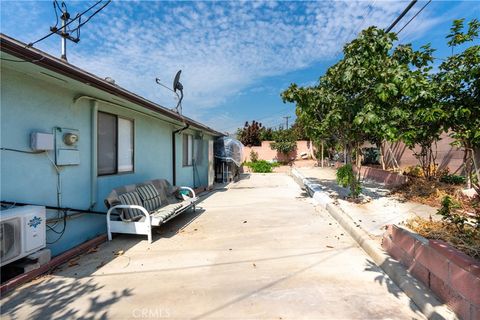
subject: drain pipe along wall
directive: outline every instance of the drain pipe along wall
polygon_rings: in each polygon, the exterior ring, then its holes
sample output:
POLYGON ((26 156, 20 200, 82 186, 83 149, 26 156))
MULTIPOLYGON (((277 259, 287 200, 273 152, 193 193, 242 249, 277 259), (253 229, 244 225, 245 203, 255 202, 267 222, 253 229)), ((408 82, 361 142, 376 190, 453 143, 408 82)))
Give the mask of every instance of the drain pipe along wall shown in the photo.
POLYGON ((185 124, 185 126, 172 132, 172 185, 176 186, 176 139, 175 135, 178 133, 180 133, 189 128, 190 125, 189 124, 185 124))

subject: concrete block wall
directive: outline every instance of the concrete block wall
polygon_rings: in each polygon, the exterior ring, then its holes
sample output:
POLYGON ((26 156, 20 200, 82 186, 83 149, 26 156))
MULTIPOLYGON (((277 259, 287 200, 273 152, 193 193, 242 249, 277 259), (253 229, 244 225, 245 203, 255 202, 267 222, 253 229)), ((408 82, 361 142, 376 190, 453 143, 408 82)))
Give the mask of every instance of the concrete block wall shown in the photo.
MULTIPOLYGON (((363 179, 372 180, 381 183, 385 184, 387 186, 397 186, 403 184, 407 181, 407 177, 400 174, 380 169, 364 166, 360 167, 360 174, 363 179)), ((358 172, 358 170, 355 166, 353 171, 358 172)))
MULTIPOLYGON (((448 168, 452 172, 460 173, 459 171, 463 163, 463 157, 464 153, 463 149, 451 145, 455 141, 447 133, 443 133, 440 140, 436 144, 436 162, 441 170, 448 168)), ((394 167, 395 163, 393 159, 394 156, 401 169, 404 169, 410 166, 415 166, 419 164, 418 161, 414 155, 414 152, 419 152, 421 148, 417 147, 413 150, 409 150, 403 142, 399 141, 400 142, 386 143, 386 147, 385 162, 388 167, 394 167)))
POLYGON ((480 261, 474 259, 454 248, 445 242, 437 240, 429 240, 394 225, 389 225, 383 237, 382 246, 390 255, 408 268, 409 272, 427 286, 463 320, 475 320, 480 319, 480 261))

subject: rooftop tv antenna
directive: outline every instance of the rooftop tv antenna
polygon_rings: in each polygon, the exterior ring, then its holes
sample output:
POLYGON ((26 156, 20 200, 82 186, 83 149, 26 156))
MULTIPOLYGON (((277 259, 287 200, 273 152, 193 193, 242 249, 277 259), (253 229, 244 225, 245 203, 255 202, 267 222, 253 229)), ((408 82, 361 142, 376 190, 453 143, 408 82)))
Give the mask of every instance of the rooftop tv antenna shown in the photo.
POLYGON ((50 32, 37 40, 28 44, 27 47, 31 47, 35 44, 46 39, 55 33, 61 37, 61 43, 62 53, 61 58, 66 61, 67 59, 67 52, 66 39, 76 43, 80 42, 80 28, 88 22, 92 18, 109 4, 111 0, 103 1, 105 0, 100 0, 95 3, 82 12, 75 15, 75 17, 71 18, 64 0, 59 5, 58 0, 53 0, 53 5, 56 18, 56 22, 54 26, 50 27, 50 32), (82 22, 82 17, 97 6, 101 6, 92 13, 82 22), (72 29, 73 23, 78 23, 72 29), (61 26, 59 26, 59 17, 61 21, 61 26))
POLYGON ((183 86, 180 82, 179 79, 180 81, 181 70, 179 70, 176 74, 173 83, 173 89, 172 89, 161 83, 160 79, 156 77, 156 83, 165 88, 175 93, 178 99, 177 106, 176 105, 175 110, 178 114, 182 114, 182 106, 181 104, 184 96, 183 91, 183 86), (177 92, 177 90, 180 91, 180 96, 177 92))
POLYGON ((56 17, 57 20, 55 26, 50 27, 51 32, 55 33, 61 37, 61 59, 67 60, 67 39, 75 43, 79 43, 80 32, 80 28, 77 28, 76 32, 76 36, 72 36, 69 29, 67 29, 67 23, 72 22, 77 19, 80 21, 81 17, 76 16, 74 19, 71 19, 68 10, 67 6, 63 0, 59 6, 58 1, 55 0, 53 4, 56 17), (59 16, 61 21, 61 26, 59 29, 58 26, 59 20, 58 22, 59 16))

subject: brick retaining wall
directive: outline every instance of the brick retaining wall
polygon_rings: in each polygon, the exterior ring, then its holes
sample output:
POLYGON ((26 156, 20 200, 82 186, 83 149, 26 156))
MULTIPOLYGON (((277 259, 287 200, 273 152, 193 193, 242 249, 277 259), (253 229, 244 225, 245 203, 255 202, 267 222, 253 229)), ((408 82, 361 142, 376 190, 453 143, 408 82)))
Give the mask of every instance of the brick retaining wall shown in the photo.
POLYGON ((409 272, 427 286, 463 320, 480 320, 480 262, 470 257, 442 241, 436 240, 429 240, 394 225, 389 225, 383 237, 382 246, 390 255, 408 268, 409 272))

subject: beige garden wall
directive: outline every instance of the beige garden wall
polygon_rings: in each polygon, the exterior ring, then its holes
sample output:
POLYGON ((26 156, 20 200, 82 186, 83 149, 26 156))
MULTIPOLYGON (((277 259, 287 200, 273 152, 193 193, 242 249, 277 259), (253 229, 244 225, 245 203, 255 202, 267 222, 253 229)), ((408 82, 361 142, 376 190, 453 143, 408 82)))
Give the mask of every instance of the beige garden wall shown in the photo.
POLYGON ((301 159, 300 155, 305 151, 310 158, 314 158, 314 151, 313 144, 309 141, 301 141, 297 141, 297 146, 296 150, 291 153, 287 156, 283 155, 272 149, 270 145, 273 141, 263 141, 261 146, 247 147, 244 148, 244 161, 250 161, 250 154, 252 150, 258 153, 258 160, 267 160, 269 161, 276 160, 280 162, 287 162, 291 160, 301 159))

